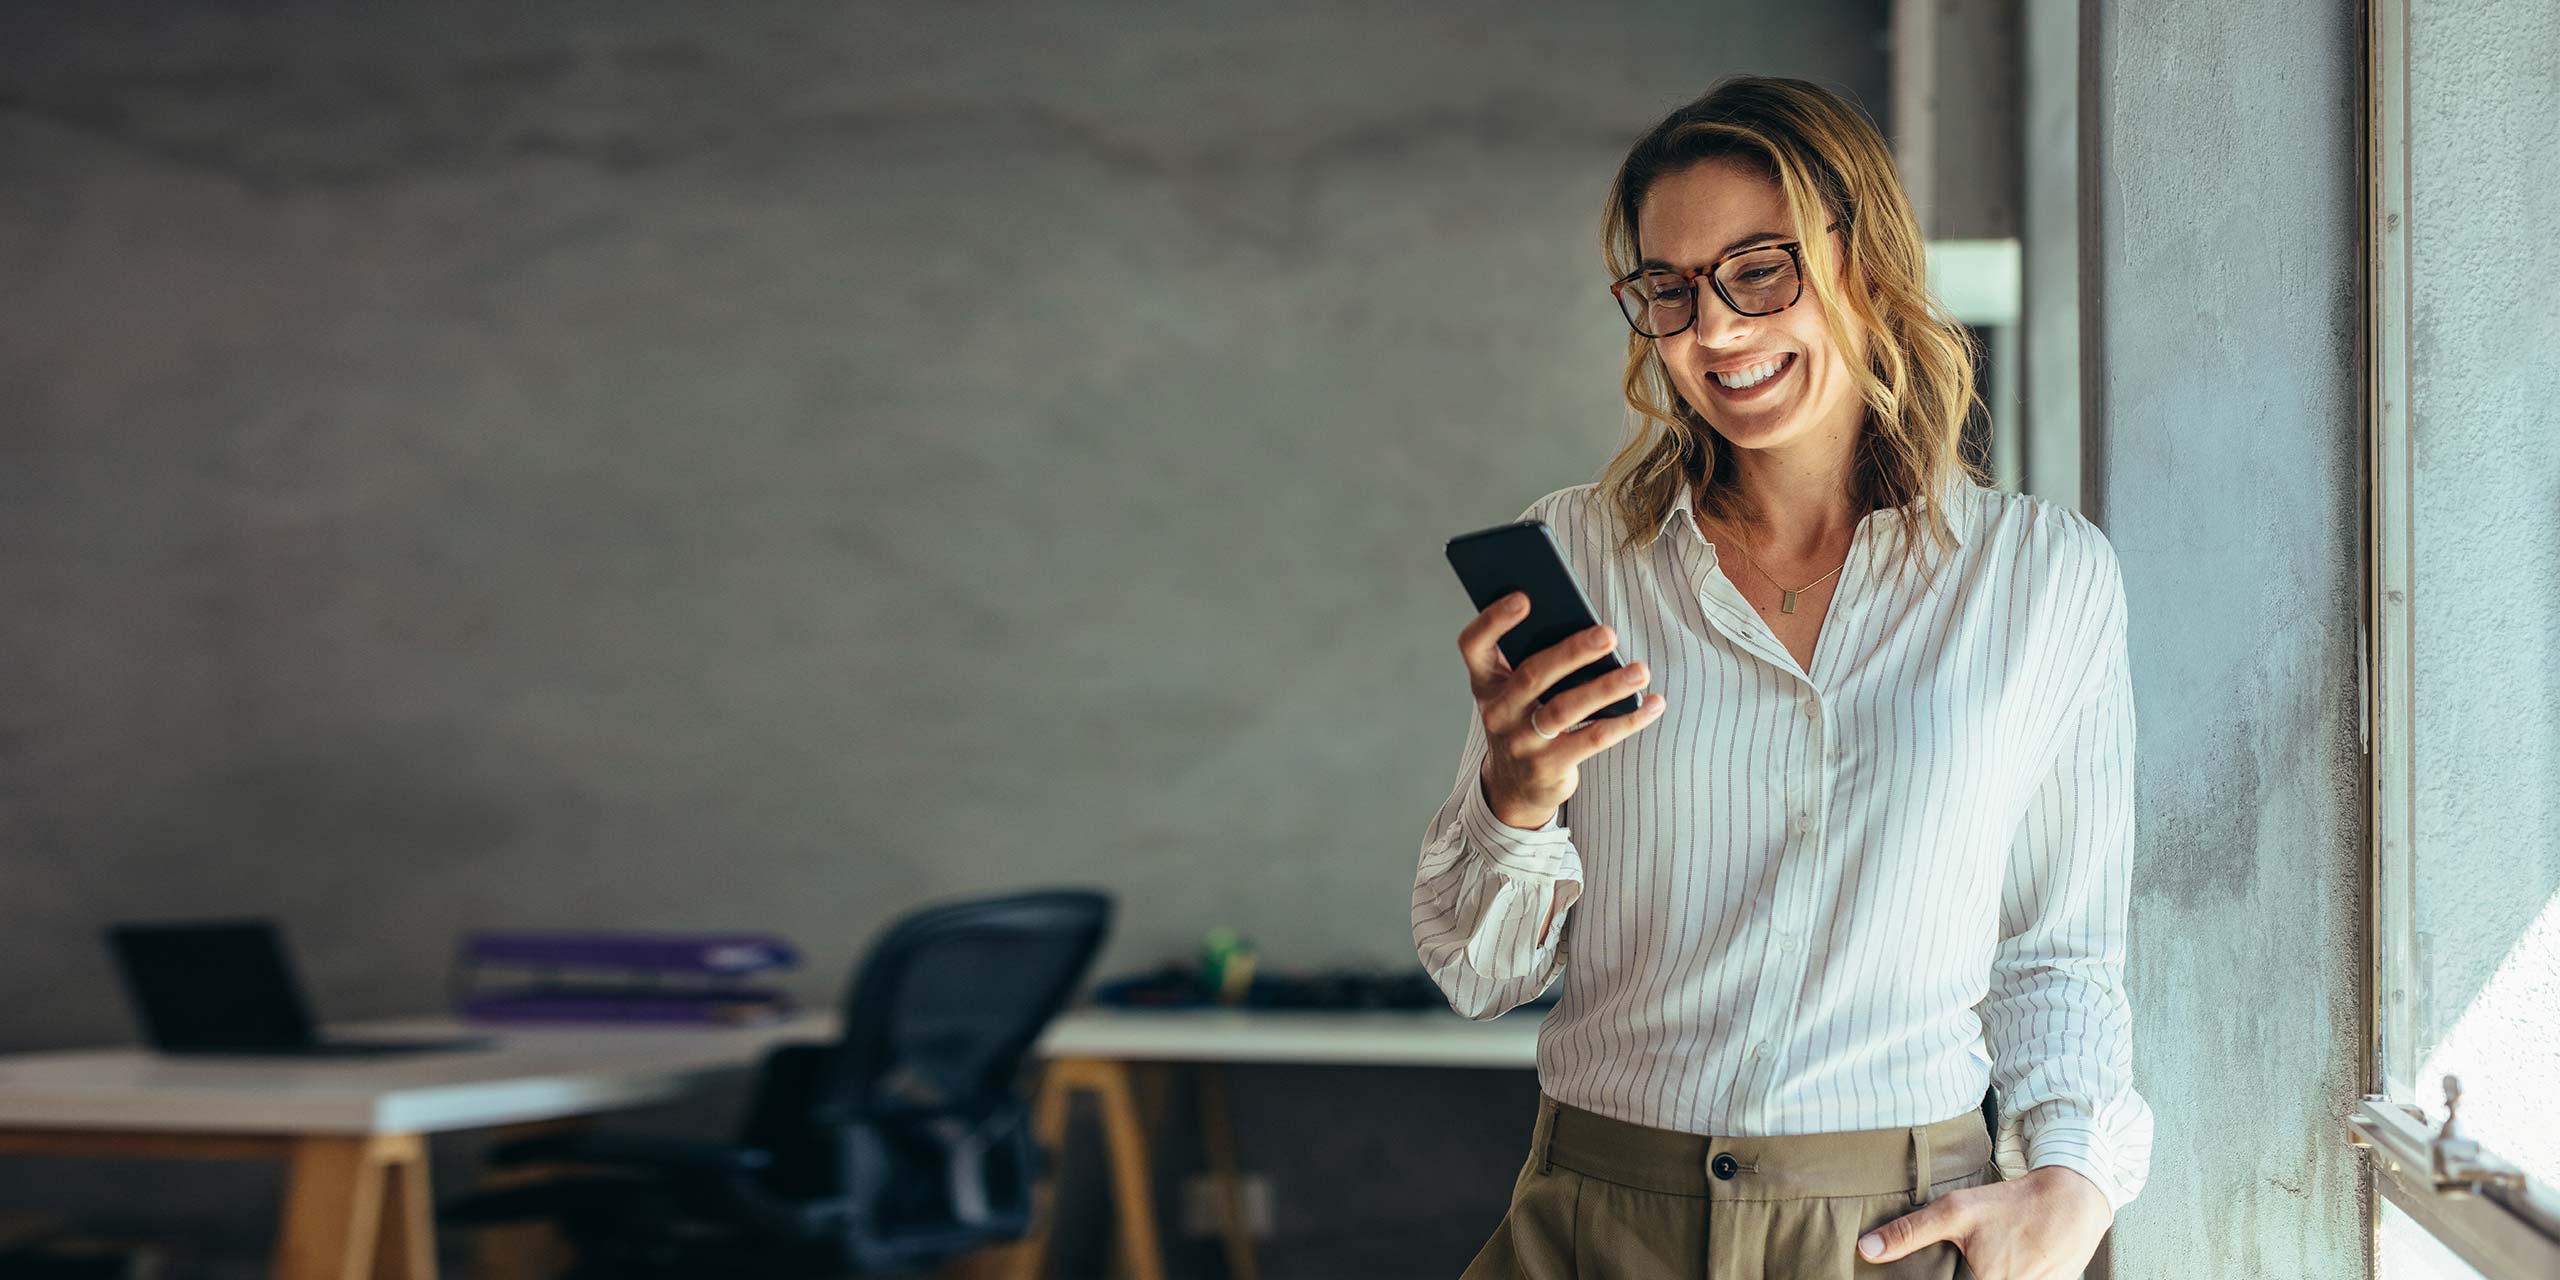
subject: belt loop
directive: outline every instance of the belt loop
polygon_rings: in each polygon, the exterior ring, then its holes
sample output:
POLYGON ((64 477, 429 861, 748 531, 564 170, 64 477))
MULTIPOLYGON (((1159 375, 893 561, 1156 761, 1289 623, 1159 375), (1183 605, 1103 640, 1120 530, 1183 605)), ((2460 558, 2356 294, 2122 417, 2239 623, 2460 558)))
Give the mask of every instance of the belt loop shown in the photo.
POLYGON ((1912 1146, 1913 1182, 1911 1193, 1912 1204, 1916 1207, 1926 1205, 1930 1198, 1932 1154, 1928 1126, 1916 1125, 1910 1128, 1912 1146))
POLYGON ((1533 1146, 1539 1172, 1543 1174, 1550 1172, 1552 1167, 1551 1153, 1552 1137, 1557 1107, 1555 1100, 1541 1092, 1538 1113, 1533 1130, 1533 1146))

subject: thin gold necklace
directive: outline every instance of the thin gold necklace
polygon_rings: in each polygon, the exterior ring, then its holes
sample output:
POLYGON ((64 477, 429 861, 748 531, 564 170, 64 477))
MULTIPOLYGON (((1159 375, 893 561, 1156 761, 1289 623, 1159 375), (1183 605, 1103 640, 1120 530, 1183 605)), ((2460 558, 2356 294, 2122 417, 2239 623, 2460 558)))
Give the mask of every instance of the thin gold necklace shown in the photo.
POLYGON ((1769 580, 1769 586, 1777 586, 1777 611, 1787 615, 1795 611, 1795 597, 1824 584, 1822 580, 1848 566, 1848 561, 1841 561, 1841 566, 1823 574, 1823 579, 1814 579, 1792 591, 1776 579, 1769 579, 1769 571, 1759 567, 1759 561, 1751 561, 1751 548, 1743 548, 1743 558, 1751 562, 1751 568, 1759 568, 1759 575, 1769 580))
POLYGON ((1797 602, 1800 595, 1841 572, 1847 562, 1845 557, 1840 566, 1798 589, 1789 590, 1767 573, 1749 553, 1747 542, 1742 542, 1742 549, 1746 559, 1762 576, 1780 589, 1782 594, 1781 609, 1783 613, 1792 614, 1797 611, 1797 602))

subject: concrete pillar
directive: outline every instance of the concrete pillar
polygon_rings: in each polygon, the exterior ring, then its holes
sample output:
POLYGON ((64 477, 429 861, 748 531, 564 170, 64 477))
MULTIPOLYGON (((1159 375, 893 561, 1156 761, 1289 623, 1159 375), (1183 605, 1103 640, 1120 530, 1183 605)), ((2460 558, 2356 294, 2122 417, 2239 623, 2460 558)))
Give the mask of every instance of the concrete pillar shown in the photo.
POLYGON ((2150 1182, 2111 1235, 2112 1275, 2196 1279, 2366 1275, 2361 1167, 2340 1137, 2340 1119, 2361 1089, 2362 775, 2358 736, 2361 12, 2353 0, 2276 0, 2242 7, 2203 0, 2085 1, 2083 118, 2088 512, 2107 532, 2125 569, 2139 730, 2139 846, 2128 971, 2138 1079, 2158 1118, 2150 1182))

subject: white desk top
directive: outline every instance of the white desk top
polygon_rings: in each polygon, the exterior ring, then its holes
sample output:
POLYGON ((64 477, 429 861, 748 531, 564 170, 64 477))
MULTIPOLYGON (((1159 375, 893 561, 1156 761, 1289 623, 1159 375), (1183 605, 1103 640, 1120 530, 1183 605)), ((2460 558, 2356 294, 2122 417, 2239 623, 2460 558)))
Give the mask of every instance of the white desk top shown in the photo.
POLYGON ((1043 1056, 1080 1056, 1146 1061, 1534 1068, 1539 1015, 1525 1010, 1478 1023, 1445 1010, 1340 1012, 1284 1010, 1084 1008, 1063 1015, 1051 1025, 1037 1046, 1043 1056))
MULTIPOLYGON (((413 1019, 332 1027, 332 1034, 352 1038, 493 1036, 493 1048, 368 1059, 222 1059, 165 1057, 134 1046, 0 1056, 0 1127, 227 1133, 394 1133, 470 1129, 587 1114, 665 1102, 754 1064, 775 1043, 831 1040, 837 1028, 832 1014, 763 1027, 466 1026, 447 1019, 413 1019)), ((1517 1013, 1479 1024, 1442 1010, 1359 1012, 1081 1009, 1059 1017, 1035 1048, 1041 1054, 1150 1061, 1418 1066, 1529 1067, 1535 1064, 1536 1015, 1517 1013)))
POLYGON ((165 1057, 137 1047, 0 1056, 0 1128, 60 1128, 216 1132, 301 1133, 440 1132, 586 1114, 668 1101, 757 1060, 769 1045, 790 1039, 823 1039, 832 1032, 832 1020, 806 1020, 755 1028, 566 1026, 483 1028, 438 1018, 333 1026, 330 1033, 347 1039, 493 1035, 494 1048, 376 1058, 230 1059, 165 1057))

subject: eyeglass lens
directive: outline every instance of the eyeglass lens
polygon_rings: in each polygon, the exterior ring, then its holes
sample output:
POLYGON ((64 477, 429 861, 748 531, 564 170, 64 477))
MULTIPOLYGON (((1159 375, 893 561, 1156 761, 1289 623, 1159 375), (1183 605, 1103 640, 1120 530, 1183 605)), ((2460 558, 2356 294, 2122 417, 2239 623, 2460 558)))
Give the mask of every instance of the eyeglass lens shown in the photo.
MULTIPOLYGON (((1724 262, 1713 276, 1736 310, 1747 315, 1769 314, 1786 308, 1796 300, 1801 285, 1794 257, 1782 247, 1748 251, 1724 262)), ((1637 331, 1646 336, 1663 336, 1682 330, 1694 319, 1697 291, 1688 278, 1670 271, 1650 271, 1633 278, 1619 292, 1620 307, 1637 331)))

